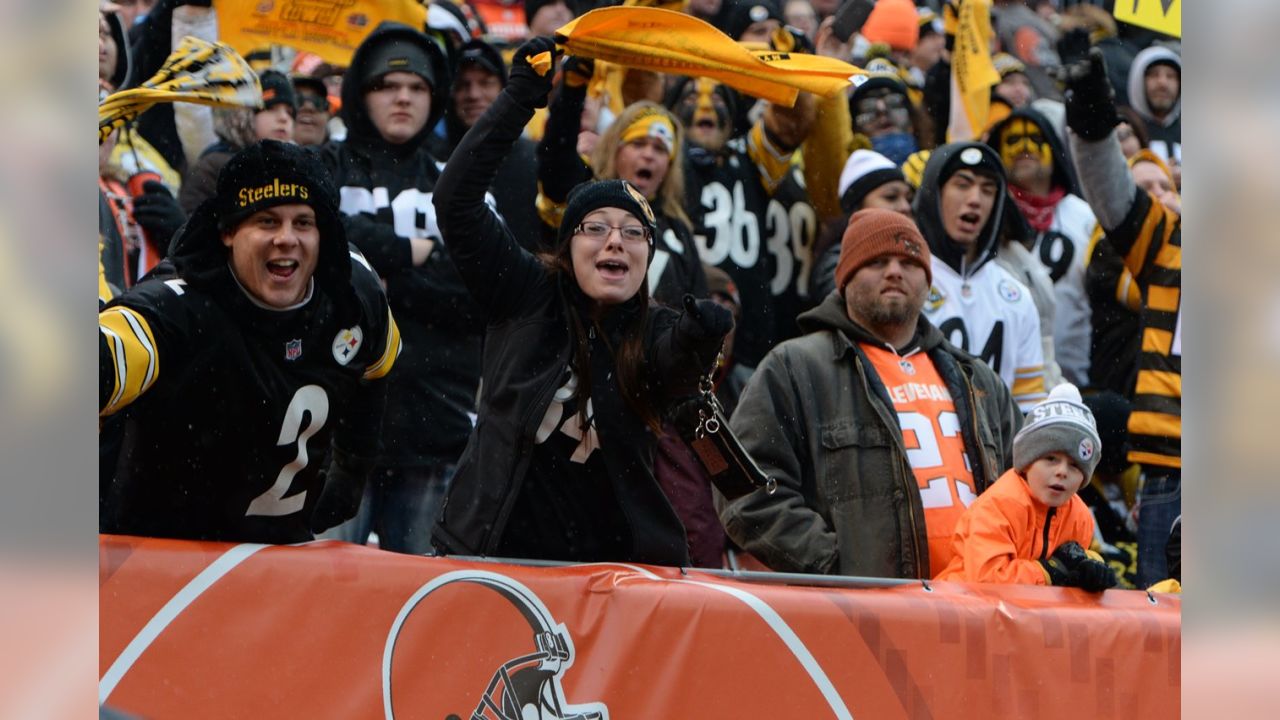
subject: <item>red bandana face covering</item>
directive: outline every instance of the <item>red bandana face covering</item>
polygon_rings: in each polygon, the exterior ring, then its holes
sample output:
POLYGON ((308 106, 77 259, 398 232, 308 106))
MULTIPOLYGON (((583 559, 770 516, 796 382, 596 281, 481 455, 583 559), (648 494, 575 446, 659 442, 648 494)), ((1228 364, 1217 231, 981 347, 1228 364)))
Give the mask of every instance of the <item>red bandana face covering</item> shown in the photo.
POLYGON ((1056 207, 1066 194, 1064 188, 1054 187, 1048 194, 1042 195, 1033 194, 1022 189, 1011 185, 1010 190, 1015 203, 1033 229, 1039 232, 1046 232, 1051 225, 1056 207))

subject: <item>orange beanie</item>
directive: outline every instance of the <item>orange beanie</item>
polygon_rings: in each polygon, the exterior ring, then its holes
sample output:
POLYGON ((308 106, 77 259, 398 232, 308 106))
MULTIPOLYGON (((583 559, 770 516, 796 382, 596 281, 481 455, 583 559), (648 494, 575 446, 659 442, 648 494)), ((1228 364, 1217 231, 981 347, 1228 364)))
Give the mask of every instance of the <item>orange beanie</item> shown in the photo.
POLYGON ((914 221, 901 213, 884 209, 873 208, 860 210, 852 215, 843 236, 840 255, 835 274, 836 286, 843 295, 844 289, 858 269, 883 255, 894 255, 916 262, 924 268, 927 282, 932 283, 931 256, 928 246, 914 221))
POLYGON ((919 15, 912 0, 878 0, 860 32, 870 43, 887 43, 893 50, 908 51, 914 50, 918 42, 920 29, 919 15))

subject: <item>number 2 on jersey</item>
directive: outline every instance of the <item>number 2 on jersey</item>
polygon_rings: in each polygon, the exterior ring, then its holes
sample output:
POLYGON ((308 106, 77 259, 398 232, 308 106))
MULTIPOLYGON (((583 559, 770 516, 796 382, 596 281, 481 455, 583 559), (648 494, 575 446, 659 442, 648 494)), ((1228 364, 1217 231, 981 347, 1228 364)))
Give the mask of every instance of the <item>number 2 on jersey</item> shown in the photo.
POLYGON ((329 402, 326 392, 320 386, 312 384, 298 389, 286 410, 277 444, 278 446, 297 445, 297 456, 281 469, 273 485, 250 503, 245 516, 282 516, 295 513, 303 509, 306 496, 305 491, 286 497, 295 476, 308 465, 310 459, 307 450, 307 441, 324 427, 329 409, 329 402), (304 416, 309 418, 306 427, 302 426, 304 416))

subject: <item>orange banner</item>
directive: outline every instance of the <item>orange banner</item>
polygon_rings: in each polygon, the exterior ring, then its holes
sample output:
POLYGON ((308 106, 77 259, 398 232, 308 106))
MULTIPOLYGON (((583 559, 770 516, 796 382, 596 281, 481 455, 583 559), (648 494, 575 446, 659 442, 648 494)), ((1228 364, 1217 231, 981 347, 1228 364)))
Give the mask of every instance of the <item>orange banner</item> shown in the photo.
POLYGON ((1177 717, 1180 693, 1180 598, 1134 591, 1109 591, 1100 595, 1053 588, 917 583, 886 589, 784 586, 736 581, 694 571, 615 564, 544 568, 407 556, 330 541, 296 546, 230 545, 103 536, 100 541, 100 703, 147 718, 303 717, 310 718, 522 718, 522 708, 537 706, 544 717, 615 718, 822 718, 1104 718, 1177 717))
POLYGON ((219 38, 244 55, 276 43, 318 55, 326 62, 340 66, 347 66, 357 46, 381 21, 395 21, 420 29, 425 26, 426 8, 416 0, 217 0, 219 38))

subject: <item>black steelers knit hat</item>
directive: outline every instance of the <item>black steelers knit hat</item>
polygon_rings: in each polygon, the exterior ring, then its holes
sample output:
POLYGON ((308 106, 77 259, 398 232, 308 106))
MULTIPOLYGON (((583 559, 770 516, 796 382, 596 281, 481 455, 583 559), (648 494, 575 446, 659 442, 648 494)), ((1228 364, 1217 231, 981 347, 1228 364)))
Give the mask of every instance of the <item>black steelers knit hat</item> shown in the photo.
POLYGON ((558 234, 558 244, 563 251, 584 217, 596 209, 610 207, 622 209, 633 215, 649 232, 650 261, 653 256, 654 243, 657 232, 656 217, 649 203, 637 189, 625 180, 613 179, 587 182, 577 186, 570 192, 558 234))
POLYGON ((223 168, 218 176, 215 208, 220 230, 229 231, 255 212, 274 206, 288 204, 305 204, 315 209, 318 224, 323 234, 327 225, 335 225, 339 234, 343 233, 338 214, 338 194, 328 171, 315 154, 293 144, 269 139, 257 142, 234 155, 223 168))

